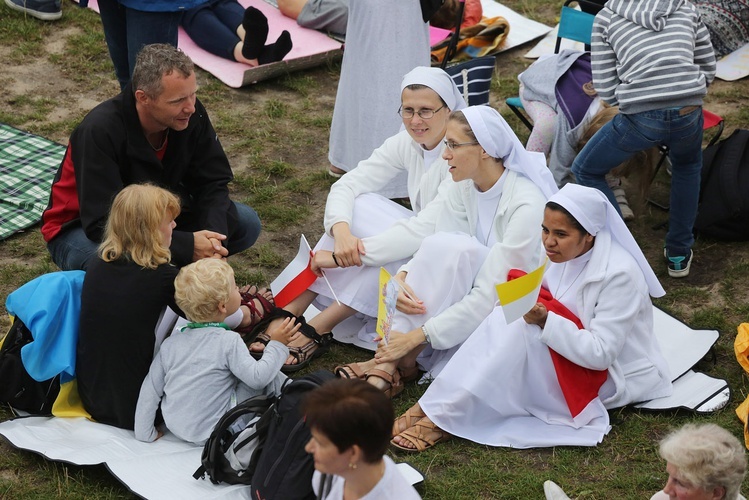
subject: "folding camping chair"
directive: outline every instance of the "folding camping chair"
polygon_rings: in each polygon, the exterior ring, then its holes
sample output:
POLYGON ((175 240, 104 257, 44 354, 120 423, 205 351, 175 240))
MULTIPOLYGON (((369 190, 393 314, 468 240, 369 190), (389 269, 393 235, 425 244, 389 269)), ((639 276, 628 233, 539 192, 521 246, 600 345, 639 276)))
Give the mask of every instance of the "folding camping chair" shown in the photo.
MULTIPOLYGON (((589 0, 566 0, 561 11, 554 53, 559 53, 561 47, 562 39, 567 39, 578 42, 584 43, 586 52, 590 50, 593 21, 596 13, 602 9, 602 5, 589 0), (569 6, 571 3, 576 3, 581 7, 582 11, 569 6)), ((506 98, 506 104, 528 129, 532 130, 533 126, 529 119, 521 110, 524 109, 521 101, 519 97, 506 98)))
MULTIPOLYGON (((716 131, 708 143, 705 149, 713 145, 719 140, 724 128, 724 121, 722 117, 703 108, 703 132, 717 127, 716 131)), ((659 148, 660 157, 650 182, 651 187, 661 168, 668 158, 669 148, 662 144, 659 148)), ((647 201, 650 204, 665 211, 669 211, 670 206, 669 202, 661 203, 648 196, 647 201)), ((665 223, 654 225, 654 229, 661 228, 665 223)))
POLYGON ((489 105, 491 83, 496 62, 495 58, 490 56, 477 58, 451 66, 447 65, 449 60, 454 56, 460 35, 460 27, 462 23, 465 0, 459 0, 459 10, 455 30, 451 38, 443 60, 439 66, 450 75, 468 105, 489 105))

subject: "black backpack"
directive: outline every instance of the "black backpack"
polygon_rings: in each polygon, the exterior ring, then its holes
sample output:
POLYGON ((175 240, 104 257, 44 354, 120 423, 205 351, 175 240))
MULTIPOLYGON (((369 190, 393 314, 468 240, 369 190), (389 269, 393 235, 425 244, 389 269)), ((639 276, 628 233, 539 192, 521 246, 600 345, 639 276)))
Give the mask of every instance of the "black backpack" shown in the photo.
POLYGON ((26 370, 23 364, 21 356, 21 348, 34 340, 30 331, 20 319, 16 317, 0 348, 0 399, 0 403, 5 403, 16 409, 39 415, 47 415, 51 414, 52 407, 60 389, 59 375, 48 380, 40 382, 33 379, 26 370))
POLYGON ((250 484, 255 466, 260 457, 261 443, 267 434, 267 420, 262 420, 277 398, 271 396, 259 395, 246 400, 229 410, 217 423, 204 446, 201 458, 202 465, 197 469, 193 476, 196 480, 207 475, 214 484, 222 482, 230 484, 250 484))
POLYGON ((331 371, 319 370, 294 380, 285 385, 274 406, 263 416, 263 420, 268 420, 268 432, 266 440, 262 445, 262 452, 252 478, 252 498, 256 500, 282 500, 315 499, 312 487, 312 477, 314 470, 313 458, 303 449, 312 436, 301 413, 301 404, 308 393, 326 382, 336 377, 331 371))
POLYGON ((720 240, 737 241, 749 240, 749 130, 737 129, 727 138, 705 149, 703 153, 700 199, 694 228, 697 233, 720 240))

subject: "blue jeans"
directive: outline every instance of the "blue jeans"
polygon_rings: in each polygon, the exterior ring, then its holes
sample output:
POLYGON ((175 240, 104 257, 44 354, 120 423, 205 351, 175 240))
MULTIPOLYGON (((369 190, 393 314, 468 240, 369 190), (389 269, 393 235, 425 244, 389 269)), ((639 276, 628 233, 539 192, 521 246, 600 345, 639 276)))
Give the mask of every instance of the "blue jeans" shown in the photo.
POLYGON ((659 109, 630 115, 618 114, 595 134, 575 159, 571 169, 579 184, 596 188, 606 195, 614 207, 619 211, 617 202, 605 179, 608 172, 640 151, 663 144, 669 148, 669 156, 672 166, 672 175, 670 195, 669 227, 666 239, 666 247, 671 255, 688 255, 694 241, 693 226, 697 212, 702 162, 703 117, 702 108, 698 107, 682 116, 680 108, 659 109))
POLYGON ((143 46, 155 43, 163 43, 170 44, 176 47, 178 38, 178 27, 184 11, 170 12, 150 12, 134 10, 121 4, 116 0, 98 0, 99 7, 107 45, 115 70, 116 76, 122 89, 129 82, 135 65, 136 56, 143 46))
MULTIPOLYGON (((99 244, 89 239, 81 227, 77 226, 67 230, 53 238, 47 246, 53 261, 61 270, 86 270, 89 259, 96 256, 99 244)), ((238 253, 252 246, 259 236, 261 229, 261 223, 255 211, 250 207, 241 203, 233 202, 237 210, 238 217, 236 226, 231 234, 227 235, 228 242, 227 249, 230 255, 238 253)), ((194 232, 204 228, 181 227, 179 224, 175 229, 194 232)))

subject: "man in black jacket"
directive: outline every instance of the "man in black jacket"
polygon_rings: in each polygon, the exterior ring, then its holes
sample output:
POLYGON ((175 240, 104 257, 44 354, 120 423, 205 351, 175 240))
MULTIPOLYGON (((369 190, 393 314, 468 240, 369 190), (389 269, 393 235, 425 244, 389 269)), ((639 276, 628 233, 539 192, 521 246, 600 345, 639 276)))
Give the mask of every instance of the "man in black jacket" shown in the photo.
POLYGON ((228 184, 233 177, 230 165, 204 107, 196 97, 197 86, 193 63, 185 54, 169 44, 148 45, 139 53, 131 82, 119 95, 95 107, 72 133, 64 159, 53 182, 49 204, 43 215, 42 233, 54 262, 63 270, 85 269, 88 259, 95 255, 114 196, 126 185, 148 182, 172 191, 180 197, 183 213, 177 218, 171 246, 172 260, 178 266, 206 257, 222 257, 242 251, 254 244, 260 232, 260 220, 252 208, 229 200, 228 184))

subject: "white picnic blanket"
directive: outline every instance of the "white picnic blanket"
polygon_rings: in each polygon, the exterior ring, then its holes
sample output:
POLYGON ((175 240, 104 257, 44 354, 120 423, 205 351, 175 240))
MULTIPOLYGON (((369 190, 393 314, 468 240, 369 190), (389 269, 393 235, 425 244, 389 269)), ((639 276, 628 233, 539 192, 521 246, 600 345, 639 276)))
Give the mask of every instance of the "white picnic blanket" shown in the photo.
MULTIPOLYGON (((684 408, 707 413, 721 408, 727 404, 730 396, 730 391, 725 380, 713 378, 705 374, 692 371, 692 367, 707 354, 709 350, 717 340, 719 333, 715 330, 695 330, 654 306, 654 329, 662 352, 669 365, 674 385, 674 394, 667 398, 661 398, 638 404, 638 408, 661 410, 684 408)), ((367 324, 357 317, 351 317, 333 329, 334 340, 372 351, 376 349, 378 339, 374 332, 375 322, 367 324)), ((304 314, 308 320, 320 312, 313 305, 304 314)))
MULTIPOLYGON (((192 476, 201 463, 202 446, 197 446, 180 440, 168 433, 154 443, 146 443, 135 440, 133 432, 79 418, 36 417, 22 417, 0 423, 0 432, 13 446, 38 453, 51 460, 83 465, 105 464, 112 474, 134 493, 145 498, 171 500, 177 498, 184 500, 219 499, 223 500, 250 499, 250 487, 243 485, 212 484, 208 479, 195 480, 192 476)), ((422 481, 424 476, 408 464, 400 463, 397 468, 413 485, 422 481)))

